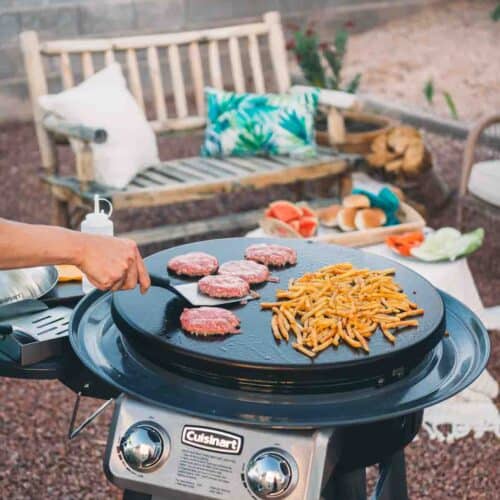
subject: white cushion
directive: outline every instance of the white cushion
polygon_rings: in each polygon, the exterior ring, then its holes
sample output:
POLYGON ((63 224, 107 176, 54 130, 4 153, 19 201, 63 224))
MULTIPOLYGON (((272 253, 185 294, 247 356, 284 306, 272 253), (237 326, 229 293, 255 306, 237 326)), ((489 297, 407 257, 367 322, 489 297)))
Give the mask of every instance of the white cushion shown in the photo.
POLYGON ((500 160, 491 160, 477 163, 473 165, 469 181, 468 188, 471 193, 477 197, 485 201, 498 207, 500 207, 500 160))
POLYGON ((76 86, 58 94, 41 96, 38 102, 43 109, 49 111, 70 122, 98 128, 104 128, 109 136, 104 144, 91 144, 93 153, 95 176, 96 181, 111 187, 120 189, 125 187, 139 171, 159 161, 158 152, 155 135, 143 112, 127 88, 120 65, 113 63, 76 86))

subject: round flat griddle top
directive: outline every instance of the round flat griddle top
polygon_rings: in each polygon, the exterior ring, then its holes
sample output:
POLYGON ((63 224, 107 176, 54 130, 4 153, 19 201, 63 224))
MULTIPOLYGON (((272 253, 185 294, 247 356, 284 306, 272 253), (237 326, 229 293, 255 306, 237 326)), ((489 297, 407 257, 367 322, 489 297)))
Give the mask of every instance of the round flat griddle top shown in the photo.
MULTIPOLYGON (((284 244, 297 249, 298 261, 296 265, 273 271, 273 275, 279 278, 279 283, 270 282, 253 288, 261 294, 261 299, 226 307, 234 312, 241 320, 241 333, 222 337, 202 337, 190 335, 181 330, 178 317, 188 304, 161 288, 152 288, 143 296, 136 290, 114 294, 112 312, 115 323, 139 351, 149 359, 168 368, 175 367, 198 377, 213 376, 234 380, 239 377, 268 380, 278 376, 281 382, 302 380, 305 372, 310 376, 316 372, 318 378, 329 371, 332 376, 343 378, 375 376, 382 366, 384 370, 400 365, 413 366, 442 338, 445 326, 442 298, 432 285, 419 275, 394 261, 357 250, 331 245, 312 243, 296 240, 287 240, 284 244), (275 301, 276 289, 287 288, 289 280, 327 265, 348 261, 358 268, 379 269, 396 268, 395 280, 409 297, 426 311, 419 319, 419 326, 405 329, 398 334, 396 344, 390 344, 379 330, 370 338, 370 354, 353 349, 343 344, 336 349, 329 348, 312 360, 294 350, 290 344, 276 342, 270 328, 271 312, 260 310, 260 301, 275 301)), ((284 243, 273 239, 230 238, 192 243, 157 253, 146 260, 148 269, 156 274, 167 276, 166 264, 171 257, 189 252, 202 251, 216 256, 220 264, 229 260, 242 259, 246 248, 253 243, 263 242, 284 243)), ((170 274, 173 281, 178 284, 190 281, 170 274)))
POLYGON ((446 294, 442 294, 445 303, 447 327, 450 335, 443 338, 406 377, 387 385, 340 392, 270 394, 217 387, 206 382, 195 381, 164 369, 142 357, 132 348, 113 322, 110 314, 111 298, 110 293, 93 292, 83 299, 76 308, 71 320, 69 334, 71 345, 83 364, 101 379, 128 395, 148 403, 202 418, 265 428, 301 429, 377 421, 411 413, 443 401, 470 385, 485 368, 489 354, 489 342, 488 333, 477 317, 468 308, 446 294))

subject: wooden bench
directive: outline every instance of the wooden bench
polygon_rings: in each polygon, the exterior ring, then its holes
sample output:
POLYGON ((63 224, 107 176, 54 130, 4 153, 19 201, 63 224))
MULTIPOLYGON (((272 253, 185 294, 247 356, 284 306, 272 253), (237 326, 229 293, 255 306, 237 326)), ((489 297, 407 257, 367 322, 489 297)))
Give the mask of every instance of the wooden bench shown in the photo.
MULTIPOLYGON (((229 86, 238 92, 251 91, 262 93, 267 91, 288 92, 291 87, 283 32, 279 12, 269 12, 258 22, 248 24, 196 31, 128 37, 52 41, 40 42, 34 31, 21 33, 21 39, 37 136, 44 172, 43 179, 49 186, 53 201, 53 223, 68 226, 79 222, 70 220, 70 207, 90 208, 93 194, 100 193, 111 201, 116 209, 155 206, 208 197, 243 186, 257 188, 338 174, 339 183, 348 184, 347 160, 330 150, 322 150, 317 158, 305 161, 285 157, 212 159, 196 157, 164 162, 153 166, 136 176, 124 190, 112 190, 94 182, 91 144, 106 141, 106 131, 79 124, 66 123, 52 115, 45 115, 38 105, 38 97, 48 93, 48 71, 57 72, 62 88, 67 89, 78 83, 72 67, 81 67, 81 74, 84 79, 94 74, 100 60, 102 65, 118 60, 125 64, 129 87, 141 108, 146 111, 144 82, 148 81, 154 107, 154 117, 149 121, 156 134, 185 132, 203 128, 205 123, 204 85, 210 85, 221 90, 227 83, 223 76, 222 51, 227 48, 231 78, 229 86), (78 145, 75 176, 64 176, 60 174, 57 144, 67 144, 69 138, 78 145), (167 109, 162 62, 167 64, 173 96, 173 109, 167 109), (147 64, 148 74, 143 76, 139 69, 142 56, 147 64), (265 72, 264 56, 268 57, 272 71, 265 72), (189 98, 192 94, 195 108, 190 111, 189 98), (189 69, 182 66, 182 59, 187 60, 189 69)), ((330 106, 328 110, 329 133, 337 138, 343 133, 341 119, 337 110, 330 106)))

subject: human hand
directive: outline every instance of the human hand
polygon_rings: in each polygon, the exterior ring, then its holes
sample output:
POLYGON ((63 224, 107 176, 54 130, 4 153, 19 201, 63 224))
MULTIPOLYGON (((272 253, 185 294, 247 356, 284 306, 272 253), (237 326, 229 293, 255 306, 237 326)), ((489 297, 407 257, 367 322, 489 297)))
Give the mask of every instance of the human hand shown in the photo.
POLYGON ((141 293, 145 293, 151 285, 150 279, 136 243, 131 240, 107 236, 78 233, 81 240, 79 254, 75 263, 86 276, 92 285, 101 290, 126 290, 134 288, 139 283, 141 293))

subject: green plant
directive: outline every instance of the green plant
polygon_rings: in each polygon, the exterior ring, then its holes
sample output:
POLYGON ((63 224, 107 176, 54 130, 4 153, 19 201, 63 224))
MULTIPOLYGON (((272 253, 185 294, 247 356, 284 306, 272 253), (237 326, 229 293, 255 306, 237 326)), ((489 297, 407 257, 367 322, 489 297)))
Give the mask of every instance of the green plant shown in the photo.
POLYGON ((428 103, 432 105, 433 103, 434 91, 434 87, 433 80, 429 79, 426 83, 423 90, 425 96, 428 103))
POLYGON ((361 73, 356 74, 343 88, 341 74, 347 47, 349 34, 344 28, 336 31, 333 43, 321 42, 318 35, 310 25, 304 30, 296 29, 293 36, 293 41, 289 42, 288 48, 294 52, 298 63, 307 82, 315 87, 337 90, 343 90, 350 93, 355 93, 359 86, 361 79, 361 73))
POLYGON ((496 22, 500 21, 500 4, 497 4, 497 5, 490 14, 491 19, 495 22, 496 22))
POLYGON ((451 95, 447 91, 443 91, 443 94, 451 115, 454 119, 458 119, 458 113, 453 99, 451 95))
MULTIPOLYGON (((433 80, 429 79, 425 84, 423 88, 423 93, 428 103, 432 106, 434 104, 434 100, 435 89, 433 80)), ((449 110, 450 114, 453 119, 457 119, 459 118, 456 106, 454 101, 451 95, 448 91, 442 91, 442 94, 445 101, 449 110)))

